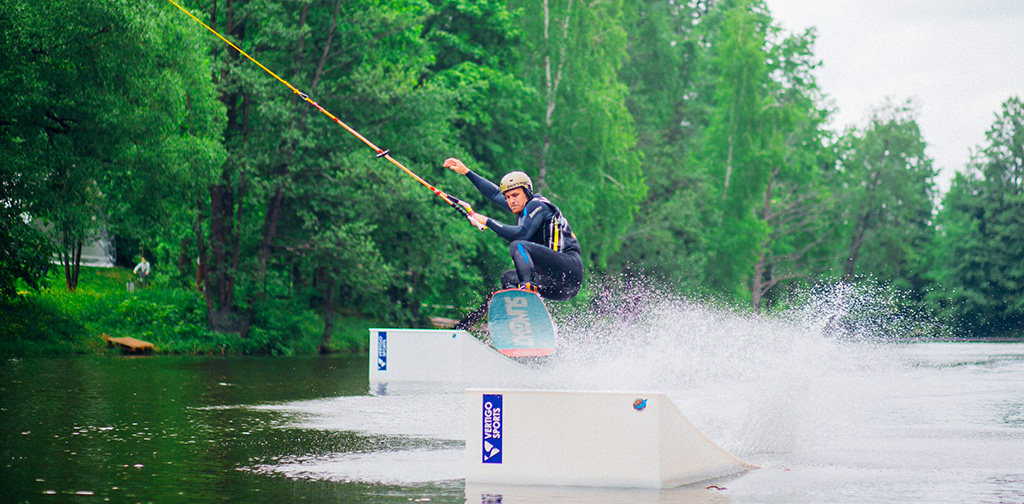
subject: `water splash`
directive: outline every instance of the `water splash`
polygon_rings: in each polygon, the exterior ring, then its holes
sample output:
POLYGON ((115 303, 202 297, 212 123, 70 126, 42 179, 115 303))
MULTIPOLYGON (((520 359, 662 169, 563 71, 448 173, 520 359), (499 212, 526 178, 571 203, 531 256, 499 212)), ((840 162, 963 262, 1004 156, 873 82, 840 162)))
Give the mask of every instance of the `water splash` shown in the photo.
MULTIPOLYGON (((831 463, 830 453, 858 453, 863 449, 878 451, 875 441, 893 439, 890 426, 876 420, 906 414, 893 405, 905 396, 907 383, 919 384, 915 366, 900 350, 904 342, 921 337, 921 328, 934 327, 926 318, 907 313, 905 300, 889 290, 846 285, 819 286, 791 297, 788 307, 768 313, 743 312, 680 296, 636 281, 626 286, 621 283, 598 290, 591 305, 564 314, 555 308, 560 330, 557 354, 538 363, 538 381, 520 384, 522 388, 666 392, 704 434, 727 450, 764 466, 777 469, 795 464, 831 463)), ((336 477, 374 482, 389 481, 420 482, 451 478, 458 450, 430 445, 429 439, 460 440, 465 419, 461 389, 370 397, 337 398, 270 406, 302 415, 291 426, 319 430, 353 430, 369 436, 412 436, 421 438, 376 452, 317 455, 260 466, 256 469, 312 479, 336 477), (425 471, 407 468, 394 472, 383 469, 393 463, 408 466, 431 463, 445 470, 425 471)))
POLYGON ((683 297, 637 282, 600 287, 590 307, 571 313, 561 325, 559 351, 548 365, 549 381, 543 385, 586 390, 658 390, 668 392, 693 422, 724 447, 742 454, 777 453, 841 442, 864 415, 868 415, 871 403, 889 386, 877 376, 902 365, 888 349, 919 334, 924 325, 919 317, 908 317, 902 301, 890 291, 841 284, 820 286, 794 297, 789 307, 769 314, 744 313, 683 297))

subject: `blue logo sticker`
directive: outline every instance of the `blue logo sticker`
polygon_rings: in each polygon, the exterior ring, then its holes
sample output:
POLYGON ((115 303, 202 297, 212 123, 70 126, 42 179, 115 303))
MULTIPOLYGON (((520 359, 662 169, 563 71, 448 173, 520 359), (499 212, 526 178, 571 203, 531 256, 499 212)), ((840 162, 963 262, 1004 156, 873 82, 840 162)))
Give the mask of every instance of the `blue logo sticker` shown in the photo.
POLYGON ((638 398, 633 402, 633 408, 637 411, 642 411, 646 408, 647 404, 647 400, 648 399, 638 398))
POLYGON ((380 331, 378 334, 378 343, 377 366, 378 371, 387 371, 387 337, 386 332, 380 331))
POLYGON ((503 396, 500 394, 484 394, 483 399, 482 420, 483 418, 482 447, 482 462, 490 464, 502 464, 502 406, 503 396))

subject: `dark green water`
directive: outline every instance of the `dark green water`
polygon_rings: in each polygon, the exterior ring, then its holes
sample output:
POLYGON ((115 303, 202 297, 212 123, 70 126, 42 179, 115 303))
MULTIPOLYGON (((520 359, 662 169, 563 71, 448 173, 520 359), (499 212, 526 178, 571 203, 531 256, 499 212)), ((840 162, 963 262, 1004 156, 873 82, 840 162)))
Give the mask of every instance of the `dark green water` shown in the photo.
POLYGON ((366 395, 367 389, 367 356, 272 358, 158 357, 145 358, 83 357, 7 359, 0 361, 0 502, 413 502, 464 502, 462 481, 408 487, 299 479, 242 469, 297 455, 357 451, 372 441, 352 432, 322 432, 289 428, 284 413, 241 407, 329 397, 366 395))
POLYGON ((0 503, 260 502, 586 504, 907 503, 1024 503, 1024 352, 1022 344, 931 343, 884 345, 837 342, 798 331, 760 330, 756 327, 684 332, 665 330, 662 345, 648 341, 602 362, 567 348, 565 361, 546 369, 551 388, 562 389, 584 383, 595 389, 665 390, 706 436, 762 468, 715 482, 658 490, 465 484, 465 399, 462 386, 424 387, 391 384, 368 391, 367 357, 287 358, 90 357, 0 360, 0 503), (584 355, 586 367, 573 360, 573 355, 584 355), (685 381, 700 376, 699 387, 685 381))

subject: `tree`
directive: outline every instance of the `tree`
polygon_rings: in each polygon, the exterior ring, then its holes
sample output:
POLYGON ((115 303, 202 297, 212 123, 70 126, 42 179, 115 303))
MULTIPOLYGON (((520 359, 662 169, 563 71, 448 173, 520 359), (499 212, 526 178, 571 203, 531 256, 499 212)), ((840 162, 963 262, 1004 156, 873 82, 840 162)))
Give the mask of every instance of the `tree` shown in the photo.
POLYGON ((162 255, 167 273, 172 270, 172 254, 176 253, 179 272, 189 285, 193 276, 196 255, 185 246, 193 240, 196 215, 195 199, 206 191, 226 155, 222 143, 225 109, 217 99, 215 88, 209 79, 211 68, 205 41, 206 32, 198 26, 181 22, 180 13, 157 5, 148 5, 138 13, 150 23, 153 31, 144 41, 148 64, 156 71, 136 73, 131 107, 119 119, 132 133, 125 140, 125 147, 116 162, 125 168, 104 171, 102 184, 108 199, 109 230, 118 236, 138 240, 151 256, 162 255))
POLYGON ((508 2, 512 10, 522 9, 521 19, 525 45, 516 49, 522 55, 526 82, 540 92, 542 101, 533 104, 533 112, 543 131, 529 143, 529 151, 518 155, 529 156, 536 170, 526 170, 536 176, 536 186, 560 206, 570 219, 583 247, 586 265, 605 268, 609 257, 617 250, 645 192, 633 124, 625 103, 626 89, 619 80, 618 73, 626 56, 626 35, 621 23, 622 5, 619 1, 585 3, 569 0, 521 1, 508 2))
POLYGON ((965 173, 958 173, 943 201, 943 208, 938 217, 939 234, 937 241, 935 267, 931 276, 941 287, 929 293, 928 300, 948 321, 957 323, 977 334, 1019 333, 1024 330, 1024 298, 1020 295, 1024 280, 1024 160, 1024 104, 1018 96, 1005 101, 986 137, 987 143, 973 159, 965 173))
POLYGON ((699 62, 706 57, 700 40, 705 30, 705 14, 698 5, 651 1, 627 3, 624 9, 629 62, 621 67, 620 78, 628 87, 626 102, 637 130, 637 145, 643 155, 643 173, 647 191, 635 221, 622 237, 622 250, 614 256, 614 269, 670 281, 677 286, 695 286, 703 284, 708 250, 704 218, 707 213, 707 180, 693 159, 706 121, 705 103, 701 96, 699 62))
POLYGON ((761 207, 756 212, 769 229, 760 245, 750 284, 752 306, 757 311, 771 290, 781 283, 815 276, 826 269, 831 258, 827 247, 834 227, 828 219, 830 200, 830 193, 825 182, 831 169, 831 151, 826 147, 830 134, 825 127, 829 112, 821 104, 823 100, 813 73, 818 64, 813 57, 814 31, 810 30, 802 34, 789 36, 769 47, 769 59, 772 78, 769 87, 769 101, 763 110, 766 136, 763 159, 770 166, 761 207))
MULTIPOLYGON (((207 157, 216 156, 215 129, 184 135, 178 132, 196 110, 213 113, 202 99, 202 89, 189 96, 179 85, 176 94, 158 94, 159 99, 149 99, 156 84, 178 83, 185 86, 196 81, 188 77, 201 70, 185 62, 198 55, 186 45, 173 50, 149 51, 164 41, 180 42, 192 35, 166 22, 155 7, 119 0, 88 2, 16 2, 5 3, 4 50, 7 54, 2 80, 5 96, 15 97, 2 122, 6 150, 14 154, 18 177, 38 183, 31 192, 19 196, 30 202, 33 217, 52 225, 51 238, 64 266, 67 289, 76 289, 82 245, 103 226, 118 227, 127 214, 117 210, 127 195, 118 184, 128 181, 152 183, 154 187, 173 187, 181 166, 166 161, 186 158, 194 140, 204 144, 207 157), (189 98, 194 107, 184 114, 189 98)), ((138 194, 140 201, 160 201, 160 194, 138 194)), ((214 122, 203 119, 208 127, 214 122)), ((138 215, 141 205, 131 214, 138 215)))
MULTIPOLYGON (((310 210, 317 200, 335 198, 331 191, 318 190, 351 181, 334 177, 353 171, 330 164, 346 158, 331 154, 339 149, 365 148, 351 137, 234 50, 217 41, 213 46, 219 69, 214 75, 229 116, 225 142, 230 154, 215 183, 209 186, 209 206, 198 201, 203 220, 196 229, 209 225, 209 253, 200 253, 206 270, 209 320, 214 328, 247 334, 257 311, 272 293, 291 291, 290 283, 304 285, 311 264, 309 255, 295 256, 298 250, 325 252, 323 247, 342 246, 349 242, 321 233, 315 220, 332 220, 332 212, 310 210), (324 242, 310 242, 311 236, 324 237, 324 242)), ((370 2, 316 2, 299 4, 272 1, 228 2, 223 13, 216 1, 205 2, 212 25, 269 68, 273 68, 341 118, 358 117, 375 128, 363 132, 383 144, 389 139, 379 130, 415 102, 406 94, 416 87, 418 74, 431 58, 419 36, 422 19, 430 7, 422 1, 380 6, 370 2)), ((365 234, 354 239, 364 240, 374 227, 355 223, 346 229, 365 234)), ((356 269, 343 277, 350 279, 375 272, 356 269)), ((368 216, 362 212, 357 222, 367 222, 368 216)), ((371 160, 373 153, 362 151, 371 160)))
POLYGON ((882 282, 891 282, 897 288, 921 292, 926 258, 922 251, 927 250, 931 239, 935 171, 925 151, 926 144, 917 125, 913 106, 908 102, 900 105, 888 104, 873 113, 868 126, 862 134, 851 132, 841 163, 843 205, 848 209, 844 217, 844 237, 847 241, 841 256, 843 260, 842 279, 851 282, 855 275, 871 276, 882 282))
POLYGON ((709 240, 711 251, 707 279, 713 288, 738 299, 748 297, 746 280, 769 233, 768 226, 754 211, 766 189, 770 163, 764 156, 771 132, 764 110, 768 100, 769 69, 767 65, 766 40, 770 19, 759 2, 740 2, 722 12, 721 24, 710 34, 712 68, 714 73, 712 100, 709 123, 705 132, 700 160, 709 180, 714 205, 705 220, 712 229, 709 240))
MULTIPOLYGON (((325 321, 322 350, 329 345, 336 305, 359 307, 354 313, 411 325, 425 324, 424 303, 449 305, 483 281, 481 271, 493 249, 444 203, 392 165, 375 158, 373 151, 244 57, 218 41, 213 45, 217 68, 214 78, 229 118, 224 142, 230 154, 204 199, 198 201, 197 242, 206 273, 209 320, 214 329, 247 333, 266 322, 278 300, 300 301, 320 311, 325 321), (201 248, 208 229, 209 250, 201 248)), ((429 181, 451 175, 438 162, 453 154, 477 157, 484 173, 526 145, 532 118, 522 112, 524 103, 537 95, 515 75, 517 58, 510 45, 518 37, 502 1, 468 3, 451 0, 375 2, 290 2, 265 0, 246 2, 201 1, 213 26, 265 65, 429 181)))
MULTIPOLYGON (((38 290, 47 270, 52 251, 48 238, 40 229, 27 221, 27 217, 37 212, 32 187, 39 187, 39 182, 31 180, 30 176, 38 174, 30 170, 19 169, 17 161, 24 158, 19 153, 14 139, 4 138, 0 141, 0 157, 11 161, 0 164, 0 302, 9 302, 18 297, 18 285, 19 281, 28 288, 38 290)), ((0 132, 5 132, 1 127, 0 132)))

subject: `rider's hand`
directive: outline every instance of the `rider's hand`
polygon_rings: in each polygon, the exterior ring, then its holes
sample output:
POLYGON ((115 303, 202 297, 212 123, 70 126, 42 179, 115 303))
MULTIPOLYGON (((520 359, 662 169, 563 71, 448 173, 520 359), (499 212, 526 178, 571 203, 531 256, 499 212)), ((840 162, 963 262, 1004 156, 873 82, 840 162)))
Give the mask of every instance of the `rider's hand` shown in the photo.
POLYGON ((444 161, 443 166, 449 168, 454 171, 462 175, 464 175, 470 171, 463 162, 456 158, 449 158, 444 161))

